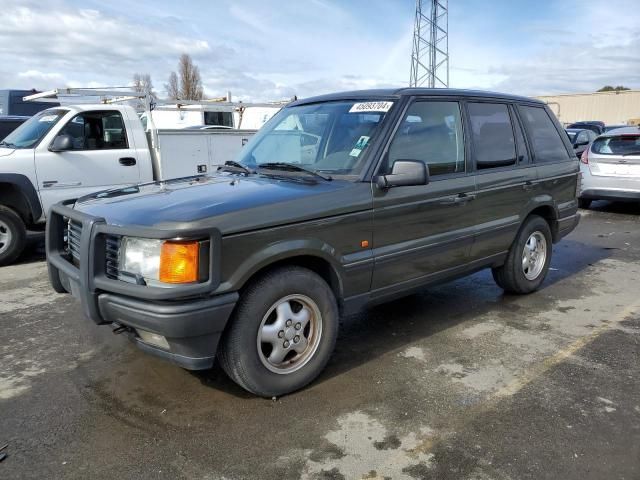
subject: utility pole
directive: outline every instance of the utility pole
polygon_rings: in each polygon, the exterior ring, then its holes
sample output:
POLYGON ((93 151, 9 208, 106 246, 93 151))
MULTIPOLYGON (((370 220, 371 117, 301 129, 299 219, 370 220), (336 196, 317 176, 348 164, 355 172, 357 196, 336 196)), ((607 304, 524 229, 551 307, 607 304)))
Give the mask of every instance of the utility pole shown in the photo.
POLYGON ((448 0, 416 0, 416 6, 410 77, 410 87, 426 86, 431 88, 438 87, 449 87, 448 23, 448 0))

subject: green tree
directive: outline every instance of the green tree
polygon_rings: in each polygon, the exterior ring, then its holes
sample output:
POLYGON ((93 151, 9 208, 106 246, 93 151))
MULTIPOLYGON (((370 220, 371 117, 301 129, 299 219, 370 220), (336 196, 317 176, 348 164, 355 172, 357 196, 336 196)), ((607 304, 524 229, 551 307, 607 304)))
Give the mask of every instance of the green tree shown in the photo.
POLYGON ((607 85, 597 90, 597 92, 601 92, 618 91, 630 90, 630 88, 622 86, 618 86, 614 87, 609 85, 607 85))

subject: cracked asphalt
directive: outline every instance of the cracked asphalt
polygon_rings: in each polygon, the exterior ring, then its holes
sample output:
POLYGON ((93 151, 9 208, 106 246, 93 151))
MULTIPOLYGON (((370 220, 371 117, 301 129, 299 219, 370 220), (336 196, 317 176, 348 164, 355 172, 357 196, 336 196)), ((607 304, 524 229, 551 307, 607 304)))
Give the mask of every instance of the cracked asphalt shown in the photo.
POLYGON ((209 372, 188 372, 137 351, 126 339, 84 319, 78 305, 68 296, 56 295, 48 285, 41 243, 36 235, 22 263, 0 269, 0 447, 8 442, 8 457, 0 463, 0 478, 245 479, 464 479, 473 480, 540 479, 639 479, 640 471, 640 205, 597 202, 584 215, 578 229, 555 247, 551 271, 540 291, 528 296, 504 296, 487 271, 343 318, 335 354, 323 375, 305 390, 273 401, 252 397, 228 380, 218 367, 209 372))

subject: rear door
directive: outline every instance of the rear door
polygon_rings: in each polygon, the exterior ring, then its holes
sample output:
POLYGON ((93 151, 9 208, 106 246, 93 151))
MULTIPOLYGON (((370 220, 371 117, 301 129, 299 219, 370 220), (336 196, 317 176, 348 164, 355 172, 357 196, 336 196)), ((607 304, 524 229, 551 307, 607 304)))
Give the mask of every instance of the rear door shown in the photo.
POLYGON ((395 187, 383 190, 372 185, 374 196, 374 249, 375 263, 372 290, 388 290, 393 286, 400 289, 423 282, 436 273, 463 266, 468 260, 474 229, 473 200, 475 191, 475 183, 466 163, 466 147, 463 132, 461 105, 457 100, 429 99, 417 99, 409 105, 391 140, 378 173, 389 173, 395 160, 417 160, 426 163, 430 173, 429 185, 395 187))
POLYGON ((476 208, 477 224, 476 235, 471 254, 472 259, 477 260, 500 254, 508 250, 517 232, 525 214, 527 205, 537 189, 537 172, 531 161, 531 157, 523 131, 515 111, 509 104, 496 101, 470 101, 467 105, 474 166, 476 174, 477 192, 476 208))
POLYGON ((589 156, 589 166, 592 175, 599 176, 615 176, 624 178, 635 179, 640 178, 640 128, 637 133, 623 133, 612 136, 602 136, 595 140, 592 146, 589 156))
POLYGON ((52 142, 42 142, 35 151, 36 169, 41 197, 45 211, 53 204, 63 200, 75 198, 104 189, 119 187, 139 183, 140 179, 140 171, 134 146, 130 133, 126 130, 124 120, 120 111, 116 110, 82 112, 72 117, 61 129, 57 135, 69 135, 72 139, 73 149, 62 152, 50 152, 49 147, 52 142))
POLYGON ((517 109, 528 137, 538 177, 538 182, 536 190, 536 205, 546 204, 553 207, 560 219, 575 214, 577 207, 576 197, 579 171, 579 163, 571 146, 561 126, 550 110, 545 105, 526 105, 520 104, 517 109))

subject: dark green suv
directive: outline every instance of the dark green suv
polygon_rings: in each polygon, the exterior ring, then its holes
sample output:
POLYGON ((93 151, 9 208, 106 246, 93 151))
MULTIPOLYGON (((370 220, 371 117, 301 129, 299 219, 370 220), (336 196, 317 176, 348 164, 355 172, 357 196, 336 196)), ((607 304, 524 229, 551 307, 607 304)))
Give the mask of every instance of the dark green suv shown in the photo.
POLYGON ((540 287, 548 270, 553 245, 578 224, 576 192, 580 170, 570 142, 554 116, 543 103, 527 98, 482 92, 442 89, 400 89, 340 93, 297 101, 284 108, 259 131, 234 162, 229 162, 212 175, 191 177, 103 192, 52 207, 47 228, 47 250, 51 283, 57 292, 70 292, 81 301, 86 316, 98 324, 109 324, 128 335, 141 349, 189 369, 209 369, 217 356, 226 373, 248 391, 265 396, 282 395, 311 383, 329 361, 338 333, 339 317, 367 305, 406 295, 417 289, 491 267, 498 286, 513 293, 529 293, 540 287))

